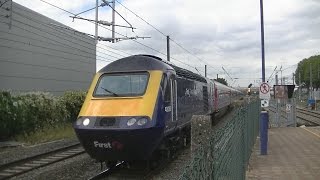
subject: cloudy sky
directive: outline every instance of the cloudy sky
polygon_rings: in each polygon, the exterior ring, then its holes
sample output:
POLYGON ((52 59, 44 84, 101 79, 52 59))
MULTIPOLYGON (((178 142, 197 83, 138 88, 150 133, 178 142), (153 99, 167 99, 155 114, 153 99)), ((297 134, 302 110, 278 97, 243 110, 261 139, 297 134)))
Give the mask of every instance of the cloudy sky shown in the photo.
MULTIPOLYGON (((204 74, 204 65, 208 66, 208 77, 215 78, 216 74, 227 79, 228 83, 234 86, 246 86, 251 83, 257 86, 261 78, 261 48, 260 25, 260 0, 143 0, 117 0, 116 9, 135 29, 133 33, 130 29, 116 27, 116 37, 136 37, 152 37, 147 39, 126 40, 115 43, 105 42, 98 42, 97 55, 111 61, 132 54, 151 54, 166 59, 166 34, 174 41, 170 40, 172 63, 187 69, 204 74)), ((282 75, 292 82, 292 74, 295 70, 298 62, 303 59, 320 53, 320 0, 264 0, 265 37, 265 53, 266 81, 275 69, 279 70, 282 65, 282 75)), ((14 0, 18 3, 75 29, 79 31, 94 34, 94 24, 84 21, 70 18, 71 14, 49 5, 45 1, 75 14, 82 12, 95 6, 95 0, 34 0, 30 1, 22 0, 14 0)), ((99 20, 111 21, 111 7, 99 7, 99 20)), ((99 26, 99 36, 111 37, 110 27, 103 28, 99 26)), ((95 19, 95 10, 79 15, 84 18, 95 19)), ((116 24, 123 25, 128 25, 120 16, 116 14, 116 24)), ((108 63, 97 60, 97 70, 104 66, 108 63)), ((274 76, 270 78, 271 84, 274 84, 274 76)))

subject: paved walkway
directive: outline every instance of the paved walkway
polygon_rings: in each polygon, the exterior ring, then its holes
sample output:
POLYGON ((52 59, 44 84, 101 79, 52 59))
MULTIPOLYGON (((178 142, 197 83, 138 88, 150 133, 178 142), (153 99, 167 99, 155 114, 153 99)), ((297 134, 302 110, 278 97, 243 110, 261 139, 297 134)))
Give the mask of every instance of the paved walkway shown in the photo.
POLYGON ((297 180, 320 180, 320 127, 313 127, 302 128, 300 127, 287 128, 275 128, 269 129, 268 136, 269 139, 268 144, 268 155, 260 155, 260 139, 258 138, 251 156, 247 173, 247 180, 297 180))

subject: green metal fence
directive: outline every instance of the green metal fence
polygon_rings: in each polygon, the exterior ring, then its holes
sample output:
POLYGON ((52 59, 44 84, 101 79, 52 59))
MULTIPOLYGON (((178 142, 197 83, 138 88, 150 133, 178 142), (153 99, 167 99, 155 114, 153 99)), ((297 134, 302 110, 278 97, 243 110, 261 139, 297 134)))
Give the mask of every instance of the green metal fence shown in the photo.
POLYGON ((219 128, 209 140, 209 142, 205 145, 200 146, 194 155, 189 165, 185 169, 179 179, 189 179, 193 180, 198 179, 217 179, 215 180, 223 179, 238 180, 245 179, 245 172, 255 140, 258 134, 259 127, 260 101, 251 103, 239 108, 232 119, 228 121, 225 125, 219 128))

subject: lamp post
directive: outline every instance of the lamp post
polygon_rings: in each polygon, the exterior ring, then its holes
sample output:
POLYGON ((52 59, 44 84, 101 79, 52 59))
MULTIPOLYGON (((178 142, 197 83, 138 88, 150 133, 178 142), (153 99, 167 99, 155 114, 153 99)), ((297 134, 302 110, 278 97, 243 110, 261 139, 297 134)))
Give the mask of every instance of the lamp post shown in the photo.
MULTIPOLYGON (((267 153, 268 132, 268 123, 269 119, 268 112, 266 111, 261 111, 260 116, 260 154, 262 155, 266 155, 267 153)), ((260 0, 260 8, 261 26, 261 48, 262 54, 261 52, 262 60, 262 81, 264 84, 265 80, 265 60, 264 41, 264 31, 263 12, 263 0, 260 0)))
POLYGON ((262 59, 262 82, 265 82, 265 56, 264 41, 264 26, 263 11, 263 0, 260 0, 260 10, 261 26, 261 47, 262 55, 261 53, 262 59))

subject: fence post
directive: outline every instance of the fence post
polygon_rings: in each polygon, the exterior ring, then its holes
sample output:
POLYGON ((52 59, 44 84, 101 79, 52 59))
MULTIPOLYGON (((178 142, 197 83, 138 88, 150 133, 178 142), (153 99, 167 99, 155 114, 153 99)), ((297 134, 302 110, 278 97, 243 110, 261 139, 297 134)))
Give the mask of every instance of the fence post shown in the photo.
POLYGON ((268 123, 269 119, 268 112, 266 111, 261 111, 260 116, 260 154, 263 155, 267 155, 267 151, 268 135, 268 123))

